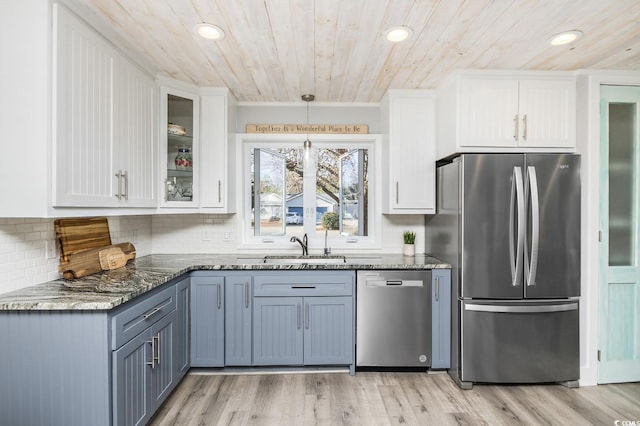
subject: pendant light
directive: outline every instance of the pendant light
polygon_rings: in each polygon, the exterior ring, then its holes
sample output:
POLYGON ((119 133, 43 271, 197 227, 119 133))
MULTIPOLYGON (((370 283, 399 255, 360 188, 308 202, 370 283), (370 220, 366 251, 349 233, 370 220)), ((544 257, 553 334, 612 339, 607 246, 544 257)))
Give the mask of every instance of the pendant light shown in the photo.
POLYGON ((309 138, 309 125, 310 127, 309 118, 309 103, 315 100, 315 96, 312 94, 303 94, 301 97, 304 102, 305 100, 306 104, 306 139, 303 144, 304 150, 304 160, 305 166, 308 165, 310 159, 311 151, 312 144, 309 138))

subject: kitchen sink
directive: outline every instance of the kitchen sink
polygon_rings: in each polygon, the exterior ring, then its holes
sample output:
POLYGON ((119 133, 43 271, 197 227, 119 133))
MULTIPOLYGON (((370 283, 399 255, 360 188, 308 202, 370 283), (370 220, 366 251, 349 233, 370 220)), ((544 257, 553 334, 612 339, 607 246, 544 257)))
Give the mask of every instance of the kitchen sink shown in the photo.
POLYGON ((348 264, 346 256, 340 255, 331 255, 327 256, 321 255, 316 255, 294 256, 285 255, 283 256, 263 256, 263 263, 270 264, 348 264))

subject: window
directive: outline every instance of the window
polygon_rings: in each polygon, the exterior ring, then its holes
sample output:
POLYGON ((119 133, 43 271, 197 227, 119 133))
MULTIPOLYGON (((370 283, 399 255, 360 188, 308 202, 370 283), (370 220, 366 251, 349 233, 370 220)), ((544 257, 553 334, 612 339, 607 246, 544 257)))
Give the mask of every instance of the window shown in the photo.
POLYGON ((308 154, 303 151, 301 135, 243 135, 243 153, 246 172, 243 177, 245 183, 244 228, 244 242, 251 244, 277 243, 283 248, 289 247, 291 236, 309 235, 311 249, 320 248, 316 244, 321 241, 323 246, 326 232, 331 248, 354 243, 369 245, 373 244, 376 224, 372 208, 375 204, 373 174, 377 136, 347 135, 326 135, 322 138, 311 138, 313 147, 308 154))

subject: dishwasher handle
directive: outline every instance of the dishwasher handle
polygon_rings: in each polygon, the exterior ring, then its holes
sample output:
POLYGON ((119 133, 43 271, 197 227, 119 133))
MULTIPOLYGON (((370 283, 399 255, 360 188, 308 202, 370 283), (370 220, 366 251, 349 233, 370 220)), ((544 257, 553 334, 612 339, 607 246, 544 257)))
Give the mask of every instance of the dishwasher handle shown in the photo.
POLYGON ((424 281, 420 280, 410 280, 392 279, 387 280, 367 280, 365 284, 366 287, 424 287, 424 281))

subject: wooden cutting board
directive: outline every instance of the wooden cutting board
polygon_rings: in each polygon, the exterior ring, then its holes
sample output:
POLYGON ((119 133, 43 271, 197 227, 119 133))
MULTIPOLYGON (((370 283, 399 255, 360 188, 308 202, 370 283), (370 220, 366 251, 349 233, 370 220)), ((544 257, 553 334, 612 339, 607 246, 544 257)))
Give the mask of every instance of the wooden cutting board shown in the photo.
MULTIPOLYGON (((111 246, 111 247, 103 249, 99 252, 99 258, 100 264, 103 270, 108 270, 117 269, 125 266, 128 261, 134 259, 136 254, 135 251, 128 251, 126 254, 120 246, 111 246)), ((127 249, 125 246, 125 250, 127 249)))
POLYGON ((80 218, 58 219, 54 221, 57 242, 60 255, 60 262, 64 263, 70 260, 69 256, 79 252, 91 249, 109 247, 112 243, 110 235, 108 222, 106 217, 93 217, 91 218, 80 218))
POLYGON ((60 264, 58 269, 66 279, 78 278, 96 273, 103 270, 114 269, 124 266, 130 260, 136 257, 135 247, 130 242, 112 245, 107 218, 103 217, 88 218, 58 219, 54 221, 57 242, 60 255, 60 264))
POLYGON ((126 242, 118 244, 104 247, 100 247, 77 252, 73 254, 69 255, 69 262, 60 263, 58 269, 63 275, 64 279, 71 279, 83 277, 89 275, 105 270, 115 269, 124 266, 128 260, 134 259, 136 254, 133 244, 126 242))

